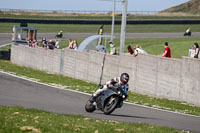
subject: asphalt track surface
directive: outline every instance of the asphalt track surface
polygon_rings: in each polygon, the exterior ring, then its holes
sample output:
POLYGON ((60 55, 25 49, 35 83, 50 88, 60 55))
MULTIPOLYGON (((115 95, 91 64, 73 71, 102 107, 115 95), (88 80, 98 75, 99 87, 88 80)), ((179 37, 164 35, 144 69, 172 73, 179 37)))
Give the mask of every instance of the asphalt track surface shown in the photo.
MULTIPOLYGON (((184 33, 126 33, 126 38, 179 38, 184 37, 183 34, 184 33)), ((83 39, 92 35, 94 35, 94 33, 63 33, 63 38, 61 39, 68 39, 70 38, 75 39, 79 39, 83 38, 83 39)), ((0 33, 0 45, 8 43, 12 42, 11 41, 11 33, 0 33)), ((51 39, 55 39, 55 37, 56 33, 38 33, 37 36, 38 40, 41 40, 44 36, 47 40, 51 39)), ((200 37, 200 32, 194 32, 191 37, 200 37)), ((118 33, 114 34, 115 37, 118 38, 120 37, 120 33, 118 33)))
POLYGON ((133 104, 126 104, 121 108, 116 110, 110 115, 105 115, 100 111, 96 111, 92 113, 85 112, 84 106, 87 100, 89 99, 90 95, 78 92, 52 87, 47 85, 41 84, 17 77, 11 75, 0 71, 0 105, 9 106, 21 106, 27 108, 32 108, 44 110, 61 114, 73 114, 82 115, 86 117, 104 120, 113 120, 117 121, 126 122, 145 123, 153 125, 165 126, 182 130, 197 132, 200 132, 200 117, 182 114, 166 111, 154 109, 133 104))

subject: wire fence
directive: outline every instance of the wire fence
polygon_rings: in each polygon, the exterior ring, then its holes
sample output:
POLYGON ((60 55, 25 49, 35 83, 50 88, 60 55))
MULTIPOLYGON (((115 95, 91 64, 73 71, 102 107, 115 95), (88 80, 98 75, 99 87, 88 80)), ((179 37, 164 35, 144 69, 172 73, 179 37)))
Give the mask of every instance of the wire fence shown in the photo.
MULTIPOLYGON (((40 12, 45 13, 64 13, 68 14, 66 13, 71 14, 108 14, 112 13, 112 10, 108 11, 100 11, 86 10, 88 11, 84 10, 42 10, 26 9, 12 9, 4 8, 0 8, 0 11, 4 13, 11 12, 35 12, 42 13, 40 12)), ((148 14, 152 14, 152 15, 157 13, 160 11, 127 11, 128 14, 144 14, 142 15, 148 14)), ((115 11, 116 14, 120 14, 123 12, 121 11, 115 11)))

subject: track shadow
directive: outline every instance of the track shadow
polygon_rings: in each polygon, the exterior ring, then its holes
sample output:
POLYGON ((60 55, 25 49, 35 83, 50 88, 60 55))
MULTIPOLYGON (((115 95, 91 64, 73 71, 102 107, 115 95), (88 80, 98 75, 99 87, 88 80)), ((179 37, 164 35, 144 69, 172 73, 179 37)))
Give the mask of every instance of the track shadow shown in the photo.
POLYGON ((93 112, 100 115, 111 116, 113 116, 123 118, 130 118, 143 119, 148 119, 157 120, 161 120, 157 118, 145 117, 132 115, 128 115, 116 114, 105 115, 105 114, 98 112, 93 112))

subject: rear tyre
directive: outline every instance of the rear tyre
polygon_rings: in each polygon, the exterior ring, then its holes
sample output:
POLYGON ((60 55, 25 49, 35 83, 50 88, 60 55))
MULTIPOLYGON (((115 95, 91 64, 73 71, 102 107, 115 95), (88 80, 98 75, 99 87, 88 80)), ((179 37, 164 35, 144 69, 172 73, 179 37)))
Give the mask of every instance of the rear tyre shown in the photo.
POLYGON ((115 109, 115 107, 116 109, 119 101, 119 97, 114 97, 114 100, 111 96, 109 99, 109 100, 106 101, 104 109, 104 114, 108 115, 112 113, 115 109))
POLYGON ((96 110, 96 108, 94 104, 93 106, 93 102, 89 101, 91 100, 89 99, 86 104, 85 106, 85 110, 88 112, 92 112, 96 110))

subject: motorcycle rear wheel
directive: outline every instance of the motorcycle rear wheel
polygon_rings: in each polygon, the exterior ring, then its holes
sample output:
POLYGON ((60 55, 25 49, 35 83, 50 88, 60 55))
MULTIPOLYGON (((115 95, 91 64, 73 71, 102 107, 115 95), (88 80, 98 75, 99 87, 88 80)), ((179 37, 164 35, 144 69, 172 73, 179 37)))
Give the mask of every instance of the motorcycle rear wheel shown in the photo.
POLYGON ((112 97, 110 98, 109 99, 105 104, 104 110, 104 114, 108 115, 112 113, 117 107, 119 101, 119 97, 114 97, 114 101, 112 97), (112 103, 111 101, 112 99, 112 103), (110 104, 110 102, 111 102, 111 103, 110 104))

